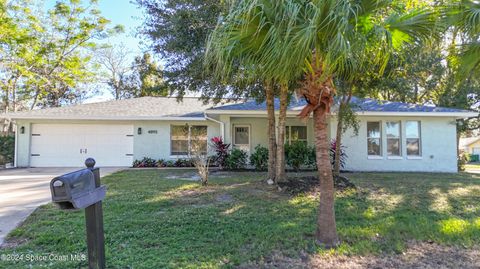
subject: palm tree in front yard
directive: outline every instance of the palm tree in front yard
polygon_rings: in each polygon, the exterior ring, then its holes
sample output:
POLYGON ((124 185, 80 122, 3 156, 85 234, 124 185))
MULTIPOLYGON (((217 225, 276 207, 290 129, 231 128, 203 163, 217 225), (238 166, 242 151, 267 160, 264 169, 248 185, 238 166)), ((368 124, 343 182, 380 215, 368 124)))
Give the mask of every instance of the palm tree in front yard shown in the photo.
POLYGON ((313 114, 317 163, 320 182, 320 202, 318 216, 316 238, 318 243, 327 247, 335 247, 339 242, 336 229, 334 206, 334 190, 332 172, 329 156, 329 143, 327 129, 327 118, 335 93, 333 78, 337 75, 348 78, 360 63, 351 60, 357 52, 372 51, 371 57, 383 66, 393 50, 399 49, 404 42, 411 42, 428 37, 435 23, 429 11, 425 9, 398 13, 392 7, 390 1, 361 0, 280 0, 276 1, 260 0, 243 0, 235 4, 228 15, 220 21, 211 37, 210 44, 216 43, 215 50, 207 52, 207 56, 219 67, 218 72, 230 71, 232 64, 241 61, 257 66, 256 71, 262 76, 275 81, 280 85, 288 85, 301 81, 298 92, 308 103, 298 116, 306 118, 313 114))

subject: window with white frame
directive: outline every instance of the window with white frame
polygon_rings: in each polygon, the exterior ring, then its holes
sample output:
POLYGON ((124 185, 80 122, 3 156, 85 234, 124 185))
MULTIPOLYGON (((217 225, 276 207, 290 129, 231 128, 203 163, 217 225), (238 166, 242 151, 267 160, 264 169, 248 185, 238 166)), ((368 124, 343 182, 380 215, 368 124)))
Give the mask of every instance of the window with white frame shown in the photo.
POLYGON ((298 141, 302 142, 307 143, 307 127, 305 126, 286 126, 286 130, 285 137, 286 143, 290 145, 294 142, 298 141))
POLYGON ((177 125, 171 125, 171 155, 176 156, 185 156, 189 154, 192 150, 199 150, 206 153, 207 151, 207 143, 208 139, 207 134, 207 126, 199 126, 177 125))
POLYGON ((394 121, 390 122, 386 122, 386 128, 385 133, 386 131, 387 147, 387 156, 401 156, 401 125, 400 121, 394 121))
POLYGON ((406 127, 406 142, 407 156, 421 156, 421 125, 420 121, 406 121, 405 125, 406 127))
POLYGON ((382 156, 382 149, 381 145, 382 141, 381 136, 381 122, 367 122, 367 151, 369 156, 382 156))

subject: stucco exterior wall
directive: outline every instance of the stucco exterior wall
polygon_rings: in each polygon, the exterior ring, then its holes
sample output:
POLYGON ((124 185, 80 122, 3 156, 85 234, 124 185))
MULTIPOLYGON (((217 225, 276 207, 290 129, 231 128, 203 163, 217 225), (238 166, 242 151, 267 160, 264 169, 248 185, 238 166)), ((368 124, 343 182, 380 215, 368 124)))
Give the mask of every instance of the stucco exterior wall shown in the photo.
MULTIPOLYGON (((417 171, 440 172, 457 172, 456 147, 456 127, 454 118, 444 117, 401 117, 359 116, 360 128, 358 136, 354 135, 352 130, 348 130, 344 135, 343 142, 348 156, 346 169, 354 171, 417 171), (421 122, 421 148, 422 156, 418 158, 407 158, 406 153, 405 124, 406 120, 417 120, 421 122), (383 156, 377 160, 367 157, 367 132, 366 127, 367 121, 382 121, 382 146, 383 156), (401 121, 401 143, 402 157, 393 159, 386 156, 386 146, 385 121, 401 121)), ((132 124, 134 128, 134 159, 140 159, 144 157, 149 157, 157 159, 175 159, 170 153, 170 125, 186 125, 186 121, 111 121, 33 120, 17 120, 18 128, 25 127, 24 133, 17 132, 17 150, 16 163, 17 167, 29 167, 31 132, 31 123, 55 123, 72 124, 76 123, 103 124, 132 124), (142 128, 142 135, 137 134, 138 128, 142 128), (149 130, 156 130, 157 133, 148 133, 149 130)), ((232 127, 237 124, 250 126, 251 132, 250 151, 254 150, 255 146, 259 144, 267 146, 267 130, 268 124, 266 117, 254 117, 219 115, 216 119, 222 121, 225 127, 224 141, 228 143, 232 143, 232 127)), ((286 126, 307 126, 307 134, 308 144, 313 145, 314 141, 313 123, 311 118, 307 123, 292 117, 287 119, 286 126)), ((189 125, 208 125, 208 137, 222 136, 220 124, 207 119, 206 121, 188 121, 189 125)), ((330 138, 335 137, 336 119, 331 117, 329 127, 330 138)))
MULTIPOLYGON (((232 117, 227 121, 225 121, 226 129, 225 140, 228 143, 232 143, 233 139, 233 126, 238 125, 246 125, 250 126, 251 134, 250 148, 250 152, 253 152, 255 146, 259 145, 267 146, 268 144, 267 127, 268 129, 268 121, 266 117, 232 117)), ((314 138, 313 129, 313 123, 311 119, 305 122, 296 118, 287 118, 286 122, 286 126, 307 126, 307 139, 309 145, 313 145, 314 138)), ((277 118, 276 124, 278 124, 278 120, 277 118)), ((220 118, 223 120, 225 118, 220 118)))
POLYGON ((220 136, 220 124, 210 121, 123 121, 112 121, 62 120, 16 120, 18 131, 21 127, 25 128, 24 134, 17 132, 17 146, 16 167, 28 167, 30 163, 31 131, 32 124, 51 124, 53 123, 64 124, 131 124, 134 128, 134 154, 133 159, 140 159, 144 157, 148 157, 158 159, 173 159, 178 158, 170 155, 170 125, 183 125, 187 123, 191 125, 202 125, 207 126, 207 134, 209 138, 216 136, 220 136), (149 134, 148 130, 156 130, 157 134, 149 134), (142 128, 142 133, 140 136, 137 131, 139 127, 142 128))
MULTIPOLYGON (((411 172, 415 171, 432 172, 457 172, 456 126, 454 118, 442 117, 387 117, 359 116, 360 126, 358 136, 355 136, 351 129, 346 132, 343 137, 343 145, 348 156, 346 170, 357 171, 407 171, 411 172), (406 151, 405 122, 408 120, 416 120, 421 122, 421 157, 407 157, 406 151), (367 154, 367 130, 366 126, 368 121, 380 121, 382 124, 382 158, 369 158, 367 154), (401 157, 387 157, 387 151, 385 127, 385 121, 401 121, 401 157)), ((332 124, 331 135, 335 138, 336 124, 332 124)), ((332 117, 331 122, 336 123, 336 119, 332 117)))
MULTIPOLYGON (((136 121, 134 124, 134 159, 140 159, 144 157, 148 157, 156 159, 172 159, 179 158, 176 156, 171 156, 170 129, 171 125, 184 125, 188 122, 178 121, 136 121), (148 130, 156 130, 157 134, 149 134, 148 130), (137 132, 138 128, 142 128, 142 134, 139 136, 137 132)), ((220 136, 220 128, 219 124, 211 121, 189 121, 188 125, 198 125, 207 126, 207 134, 209 139, 216 136, 220 136)))

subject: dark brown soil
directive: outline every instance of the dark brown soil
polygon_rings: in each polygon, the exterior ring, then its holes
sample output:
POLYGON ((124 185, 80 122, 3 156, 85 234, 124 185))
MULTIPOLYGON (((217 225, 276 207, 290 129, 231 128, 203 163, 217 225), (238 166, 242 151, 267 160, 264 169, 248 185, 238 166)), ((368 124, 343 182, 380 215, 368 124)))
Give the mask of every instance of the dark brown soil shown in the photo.
MULTIPOLYGON (((314 176, 305 176, 303 177, 294 177, 288 178, 286 182, 279 182, 278 184, 282 191, 290 194, 295 195, 303 193, 312 193, 318 192, 319 184, 319 179, 314 176)), ((334 177, 334 186, 337 191, 341 191, 352 188, 356 188, 354 184, 347 178, 342 176, 337 176, 339 177, 334 177)))

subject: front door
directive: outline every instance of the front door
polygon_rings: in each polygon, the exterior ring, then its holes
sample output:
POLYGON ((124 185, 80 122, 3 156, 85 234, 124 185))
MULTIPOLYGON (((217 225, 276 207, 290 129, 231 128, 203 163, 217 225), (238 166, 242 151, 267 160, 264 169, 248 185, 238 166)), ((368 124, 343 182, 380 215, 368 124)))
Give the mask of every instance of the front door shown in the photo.
POLYGON ((249 155, 250 151, 250 126, 248 125, 234 125, 233 128, 234 129, 233 136, 233 147, 236 148, 240 149, 248 153, 249 155))

